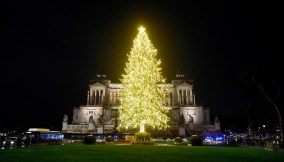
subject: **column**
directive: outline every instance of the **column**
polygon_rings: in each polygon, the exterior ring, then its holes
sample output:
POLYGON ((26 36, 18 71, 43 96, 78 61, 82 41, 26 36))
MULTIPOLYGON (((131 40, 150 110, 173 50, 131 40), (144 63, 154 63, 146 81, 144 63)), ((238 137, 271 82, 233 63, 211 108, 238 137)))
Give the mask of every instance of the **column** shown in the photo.
POLYGON ((99 98, 98 105, 101 105, 101 90, 99 90, 99 98))
POLYGON ((179 104, 181 105, 180 92, 180 91, 179 89, 177 93, 178 97, 177 95, 178 103, 179 104))
POLYGON ((190 105, 189 104, 188 91, 186 89, 186 105, 190 105))
POLYGON ((96 91, 92 92, 92 105, 95 105, 96 99, 96 91))
POLYGON ((87 105, 89 105, 90 92, 91 91, 88 91, 87 98, 87 105))
POLYGON ((184 99, 183 94, 183 90, 179 91, 181 92, 181 105, 184 105, 184 99))
POLYGON ((189 90, 190 95, 189 98, 189 104, 192 105, 193 103, 192 89, 189 90))
POLYGON ((113 93, 115 94, 114 104, 118 103, 117 102, 117 93, 113 93))
POLYGON ((114 93, 110 92, 110 105, 113 105, 113 94, 114 93))

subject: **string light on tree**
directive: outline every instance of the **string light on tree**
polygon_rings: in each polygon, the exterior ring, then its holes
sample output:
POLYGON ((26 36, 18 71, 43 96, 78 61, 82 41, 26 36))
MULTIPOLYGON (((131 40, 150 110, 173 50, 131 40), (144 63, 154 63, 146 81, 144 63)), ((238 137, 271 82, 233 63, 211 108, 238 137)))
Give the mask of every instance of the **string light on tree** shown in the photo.
POLYGON ((123 87, 121 91, 121 106, 119 110, 120 127, 126 127, 124 128, 133 127, 140 127, 140 132, 144 132, 145 128, 144 129, 145 124, 150 125, 154 128, 164 129, 167 128, 167 122, 169 121, 169 117, 167 115, 169 108, 166 106, 169 99, 166 94, 168 90, 165 88, 158 87, 158 84, 165 83, 165 80, 162 75, 160 66, 162 61, 156 59, 157 51, 154 47, 149 38, 145 28, 141 26, 137 35, 133 42, 133 46, 131 49, 130 54, 128 54, 128 61, 126 62, 125 73, 122 77, 121 81, 123 87))

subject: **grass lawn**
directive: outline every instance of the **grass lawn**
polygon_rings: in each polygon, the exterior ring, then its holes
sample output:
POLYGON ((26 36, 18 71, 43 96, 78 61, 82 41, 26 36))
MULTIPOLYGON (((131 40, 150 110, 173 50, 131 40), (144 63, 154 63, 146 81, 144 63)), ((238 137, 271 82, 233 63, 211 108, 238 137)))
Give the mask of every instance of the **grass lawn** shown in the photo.
POLYGON ((242 161, 240 162, 249 161, 261 161, 265 162, 276 161, 284 161, 284 152, 270 152, 265 150, 251 149, 247 148, 229 147, 200 146, 189 147, 187 146, 146 146, 128 145, 106 144, 87 145, 77 144, 70 144, 68 145, 46 146, 36 146, 28 148, 18 148, 7 150, 0 150, 0 162, 21 161, 81 161, 79 162, 88 161, 153 161, 157 162, 164 161, 191 161, 189 162, 200 161, 220 162, 229 161, 242 161))

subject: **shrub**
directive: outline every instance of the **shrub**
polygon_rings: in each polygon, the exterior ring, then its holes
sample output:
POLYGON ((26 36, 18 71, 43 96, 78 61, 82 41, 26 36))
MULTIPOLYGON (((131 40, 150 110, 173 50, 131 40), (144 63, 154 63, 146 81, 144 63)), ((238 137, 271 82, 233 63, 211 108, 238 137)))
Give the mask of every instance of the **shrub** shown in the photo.
POLYGON ((5 145, 5 148, 10 148, 11 144, 11 142, 10 137, 6 137, 5 143, 4 147, 5 145))
POLYGON ((21 147, 23 142, 22 141, 22 137, 18 137, 16 140, 16 145, 17 147, 21 147))
POLYGON ((106 142, 114 142, 114 138, 112 136, 108 136, 107 138, 106 136, 106 142))
POLYGON ((176 144, 182 144, 183 141, 181 137, 177 137, 174 139, 175 143, 176 144))
POLYGON ((29 136, 28 135, 24 141, 25 148, 26 147, 27 147, 31 145, 31 140, 29 136))
POLYGON ((90 145, 94 144, 96 141, 96 137, 91 135, 90 135, 83 137, 83 140, 82 138, 83 144, 84 144, 88 145, 86 144, 90 145))
POLYGON ((136 133, 132 138, 132 144, 153 144, 153 140, 150 138, 150 134, 145 132, 138 132, 140 133, 136 133))
POLYGON ((189 139, 189 144, 192 144, 192 146, 201 146, 203 141, 201 137, 195 136, 191 136, 189 139))
POLYGON ((126 135, 125 141, 127 142, 131 142, 133 137, 132 135, 126 135))
POLYGON ((273 142, 272 141, 268 141, 266 144, 267 150, 272 151, 273 149, 273 142))

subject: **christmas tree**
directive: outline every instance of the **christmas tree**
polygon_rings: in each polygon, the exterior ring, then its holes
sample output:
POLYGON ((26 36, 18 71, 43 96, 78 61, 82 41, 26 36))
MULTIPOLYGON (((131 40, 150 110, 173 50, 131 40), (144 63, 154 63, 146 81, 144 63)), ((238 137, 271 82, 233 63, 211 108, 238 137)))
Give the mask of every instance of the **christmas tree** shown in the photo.
POLYGON ((119 111, 120 127, 124 127, 126 128, 131 127, 135 128, 140 126, 140 132, 144 132, 144 125, 146 124, 151 126, 154 128, 164 129, 167 128, 167 122, 169 121, 169 117, 167 115, 168 110, 167 103, 169 100, 167 93, 168 91, 166 87, 164 87, 158 85, 166 82, 162 75, 160 66, 161 62, 160 60, 156 59, 157 51, 154 47, 149 38, 148 35, 143 27, 139 27, 139 32, 135 39, 134 38, 133 46, 128 56, 128 60, 126 64, 125 71, 126 74, 122 75, 122 79, 121 80, 123 88, 121 90, 121 105, 119 111))

